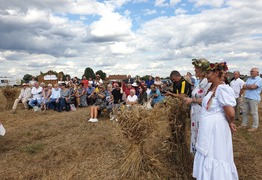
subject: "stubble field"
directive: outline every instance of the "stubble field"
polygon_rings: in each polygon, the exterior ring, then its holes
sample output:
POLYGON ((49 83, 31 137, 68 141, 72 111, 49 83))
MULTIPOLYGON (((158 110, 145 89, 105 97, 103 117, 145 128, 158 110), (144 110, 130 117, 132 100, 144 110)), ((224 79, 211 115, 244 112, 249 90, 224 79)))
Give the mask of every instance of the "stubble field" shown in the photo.
MULTIPOLYGON (((86 121, 89 117, 89 107, 79 109, 76 111, 64 112, 60 113, 52 111, 38 112, 35 113, 31 110, 23 110, 20 103, 17 113, 11 115, 10 110, 5 110, 6 100, 0 90, 0 120, 7 130, 6 136, 0 138, 0 179, 93 179, 99 179, 103 180, 110 179, 120 179, 116 165, 119 159, 123 156, 127 149, 125 142, 119 136, 116 130, 115 124, 106 117, 100 118, 98 123, 89 123, 86 121)), ((240 180, 257 180, 262 179, 262 133, 260 128, 255 132, 248 132, 245 130, 239 130, 233 135, 233 139, 235 163, 237 167, 240 180)), ((262 113, 262 105, 260 103, 259 112, 261 118, 262 113)), ((240 121, 236 121, 236 125, 240 125, 240 121)))

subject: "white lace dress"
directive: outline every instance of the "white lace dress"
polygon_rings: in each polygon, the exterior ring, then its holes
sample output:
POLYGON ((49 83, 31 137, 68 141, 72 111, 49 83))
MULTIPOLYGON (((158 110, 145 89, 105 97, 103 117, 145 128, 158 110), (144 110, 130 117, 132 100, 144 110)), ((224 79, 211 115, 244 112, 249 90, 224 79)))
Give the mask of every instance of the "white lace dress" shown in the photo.
MULTIPOLYGON (((202 107, 198 104, 196 103, 192 103, 191 108, 191 134, 190 151, 191 153, 195 154, 196 150, 195 145, 197 140, 197 136, 199 127, 200 116, 202 107)), ((207 79, 205 78, 193 89, 192 94, 192 98, 198 99, 202 99, 206 94, 208 90, 210 87, 211 83, 208 83, 207 79)))
POLYGON ((238 175, 236 167, 234 163, 233 155, 232 138, 231 129, 230 131, 229 125, 224 113, 223 106, 235 106, 236 103, 233 90, 227 85, 223 84, 218 86, 215 95, 212 99, 211 105, 207 110, 207 104, 213 92, 210 92, 203 98, 202 103, 201 120, 199 124, 199 129, 196 146, 197 151, 194 159, 193 176, 199 180, 238 180, 238 175))

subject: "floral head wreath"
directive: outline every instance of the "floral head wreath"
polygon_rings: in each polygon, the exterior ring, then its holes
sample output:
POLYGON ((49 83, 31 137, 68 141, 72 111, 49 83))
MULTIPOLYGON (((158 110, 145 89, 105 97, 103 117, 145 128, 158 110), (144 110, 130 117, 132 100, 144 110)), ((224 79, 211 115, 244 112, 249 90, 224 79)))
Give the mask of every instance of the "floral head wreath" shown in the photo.
POLYGON ((209 71, 212 70, 210 71, 219 70, 227 71, 228 70, 228 66, 227 66, 226 62, 223 62, 219 63, 210 63, 210 64, 207 70, 209 71))
POLYGON ((197 67, 201 69, 203 70, 201 71, 207 71, 208 68, 210 63, 209 62, 208 60, 204 59, 192 59, 192 64, 197 67))

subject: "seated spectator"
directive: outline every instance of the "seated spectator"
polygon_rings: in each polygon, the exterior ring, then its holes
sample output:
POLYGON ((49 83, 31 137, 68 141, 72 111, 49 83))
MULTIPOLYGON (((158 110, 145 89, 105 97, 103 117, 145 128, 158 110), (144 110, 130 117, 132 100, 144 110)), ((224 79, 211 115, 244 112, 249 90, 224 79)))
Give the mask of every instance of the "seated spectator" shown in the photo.
POLYGON ((127 98, 126 105, 130 106, 131 105, 137 104, 137 100, 138 100, 136 93, 135 95, 135 91, 136 90, 132 89, 130 90, 130 94, 127 98))
POLYGON ((16 99, 13 105, 12 109, 12 113, 15 113, 17 106, 19 102, 22 102, 26 110, 27 108, 28 110, 28 104, 27 104, 29 99, 31 98, 31 89, 27 83, 23 83, 22 85, 22 89, 21 89, 19 97, 16 99))
POLYGON ((95 102, 91 107, 90 110, 90 119, 87 121, 92 122, 98 122, 97 115, 98 117, 98 111, 106 107, 104 102, 105 96, 104 88, 101 86, 99 86, 99 92, 96 92, 94 91, 91 96, 94 96, 95 102))
POLYGON ((33 108, 35 106, 40 106, 42 101, 42 91, 43 91, 42 87, 40 87, 38 82, 36 82, 35 81, 34 86, 31 91, 32 97, 32 98, 29 102, 29 106, 33 108))
POLYGON ((61 90, 58 85, 59 84, 55 84, 53 89, 52 90, 50 98, 46 105, 47 107, 47 109, 52 109, 54 110, 59 107, 58 106, 60 95, 60 90, 61 90))
POLYGON ((159 89, 154 86, 156 85, 151 85, 150 89, 151 89, 150 95, 150 99, 151 97, 152 99, 151 105, 153 106, 158 103, 162 101, 163 99, 163 97, 162 97, 159 89))
POLYGON ((89 85, 90 83, 93 88, 94 86, 94 82, 92 78, 90 78, 88 79, 89 83, 89 85))
POLYGON ((90 82, 89 80, 88 88, 86 88, 87 96, 87 103, 88 105, 92 105, 94 102, 94 100, 91 95, 95 90, 95 89, 90 82))
POLYGON ((130 90, 133 89, 135 88, 133 88, 131 83, 126 84, 128 85, 123 84, 122 86, 124 94, 123 96, 123 100, 126 101, 127 98, 130 94, 130 90))
POLYGON ((75 94, 77 103, 77 106, 75 107, 85 107, 87 106, 86 95, 86 89, 83 84, 84 83, 80 83, 77 90, 75 94))
POLYGON ((161 93, 162 97, 168 90, 169 92, 169 89, 168 85, 166 81, 164 81, 161 88, 161 93))
POLYGON ((60 97, 58 103, 58 112, 61 112, 64 108, 67 112, 68 111, 70 110, 69 101, 70 97, 69 96, 69 88, 68 90, 65 86, 67 85, 64 83, 61 84, 60 97))
POLYGON ((138 102, 138 103, 142 105, 146 102, 147 102, 147 95, 146 88, 142 85, 140 85, 138 89, 139 89, 138 102))
POLYGON ((150 94, 151 90, 150 88, 151 86, 144 85, 144 87, 145 87, 148 99, 149 99, 150 94))
POLYGON ((74 104, 76 108, 77 104, 76 97, 75 95, 77 91, 77 86, 75 83, 74 85, 72 81, 70 81, 67 87, 69 90, 69 95, 70 99, 68 101, 69 104, 74 104))
POLYGON ((50 84, 52 89, 52 85, 50 83, 49 86, 45 86, 43 89, 42 94, 43 95, 41 105, 41 110, 45 110, 44 111, 48 108, 47 107, 46 105, 52 92, 53 91, 49 88, 50 84))
POLYGON ((105 99, 107 107, 110 103, 113 103, 113 99, 112 92, 113 88, 112 90, 112 85, 110 84, 109 83, 105 92, 105 99))

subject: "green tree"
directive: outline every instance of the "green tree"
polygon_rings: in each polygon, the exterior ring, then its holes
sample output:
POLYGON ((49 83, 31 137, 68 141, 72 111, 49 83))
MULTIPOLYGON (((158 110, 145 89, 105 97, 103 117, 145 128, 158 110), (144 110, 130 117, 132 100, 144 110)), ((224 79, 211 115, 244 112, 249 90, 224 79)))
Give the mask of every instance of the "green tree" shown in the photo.
POLYGON ((106 77, 106 73, 101 70, 99 70, 95 73, 98 74, 99 74, 101 79, 104 80, 106 77))
MULTIPOLYGON (((83 76, 86 76, 87 80, 88 79, 90 78, 95 79, 95 74, 92 68, 88 67, 87 67, 84 72, 83 76)), ((82 78, 82 77, 81 76, 81 78, 82 78)))
POLYGON ((25 74, 23 78, 24 83, 25 82, 28 82, 32 79, 33 75, 27 74, 25 74))

